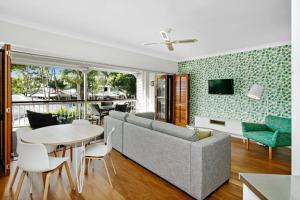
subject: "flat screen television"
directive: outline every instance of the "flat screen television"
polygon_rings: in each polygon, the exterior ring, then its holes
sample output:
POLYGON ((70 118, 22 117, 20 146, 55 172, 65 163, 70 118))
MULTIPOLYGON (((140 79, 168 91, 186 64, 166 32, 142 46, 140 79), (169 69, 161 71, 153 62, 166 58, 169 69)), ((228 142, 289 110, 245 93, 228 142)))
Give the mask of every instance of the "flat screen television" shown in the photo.
POLYGON ((234 94, 234 83, 233 79, 217 79, 215 80, 208 80, 208 93, 211 94, 227 95, 231 95, 234 94))

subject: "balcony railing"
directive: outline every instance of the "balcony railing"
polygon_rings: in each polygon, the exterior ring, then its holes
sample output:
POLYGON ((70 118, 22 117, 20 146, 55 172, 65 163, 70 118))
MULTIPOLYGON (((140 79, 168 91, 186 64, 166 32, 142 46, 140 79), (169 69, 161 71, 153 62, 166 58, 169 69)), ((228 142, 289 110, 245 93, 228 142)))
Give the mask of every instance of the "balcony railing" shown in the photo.
MULTIPOLYGON (((42 113, 51 113, 57 115, 58 119, 66 123, 75 119, 89 119, 92 115, 90 104, 100 104, 105 100, 99 101, 92 101, 76 100, 71 101, 28 101, 12 102, 12 122, 13 128, 16 128, 24 126, 29 126, 28 119, 26 113, 27 110, 42 113)), ((127 104, 130 112, 135 112, 136 108, 136 99, 125 99, 123 100, 110 100, 108 101, 113 102, 114 105, 119 104, 127 104)))

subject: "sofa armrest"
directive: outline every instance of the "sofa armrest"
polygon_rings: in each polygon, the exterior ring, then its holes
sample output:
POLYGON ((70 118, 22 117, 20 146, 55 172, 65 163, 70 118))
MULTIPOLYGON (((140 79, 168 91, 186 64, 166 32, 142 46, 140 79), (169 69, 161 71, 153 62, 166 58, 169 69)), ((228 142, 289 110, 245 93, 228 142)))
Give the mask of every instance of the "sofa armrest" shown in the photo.
POLYGON ((231 152, 230 135, 223 133, 215 133, 213 136, 200 140, 191 144, 191 185, 190 192, 192 196, 198 199, 203 199, 220 186, 230 178, 231 168, 231 152))
POLYGON ((291 133, 290 133, 275 131, 275 132, 272 138, 272 142, 274 147, 285 146, 291 146, 291 133))
POLYGON ((256 131, 267 131, 268 129, 267 125, 263 124, 254 123, 250 123, 242 122, 242 128, 243 132, 256 131))

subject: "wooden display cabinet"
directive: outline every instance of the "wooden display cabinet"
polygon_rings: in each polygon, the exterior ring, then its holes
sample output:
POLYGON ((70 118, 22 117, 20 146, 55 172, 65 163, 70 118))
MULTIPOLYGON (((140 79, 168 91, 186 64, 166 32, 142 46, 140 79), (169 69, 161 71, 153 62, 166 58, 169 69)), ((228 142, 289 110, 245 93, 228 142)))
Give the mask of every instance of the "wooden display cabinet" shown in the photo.
POLYGON ((156 81, 155 102, 155 119, 161 121, 168 122, 172 123, 173 112, 173 76, 171 75, 157 75, 156 77, 156 81))

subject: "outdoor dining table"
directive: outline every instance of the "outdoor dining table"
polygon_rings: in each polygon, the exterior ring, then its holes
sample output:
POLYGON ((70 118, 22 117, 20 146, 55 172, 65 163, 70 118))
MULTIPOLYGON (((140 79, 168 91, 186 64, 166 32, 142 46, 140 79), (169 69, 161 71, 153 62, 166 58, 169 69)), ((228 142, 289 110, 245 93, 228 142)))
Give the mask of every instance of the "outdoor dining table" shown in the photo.
POLYGON ((82 125, 64 124, 62 125, 49 126, 37 129, 32 130, 23 134, 21 138, 23 142, 34 143, 38 143, 46 145, 74 145, 75 149, 75 165, 77 189, 80 194, 82 191, 84 180, 84 176, 85 164, 84 160, 85 154, 85 144, 92 139, 102 134, 104 130, 102 127, 95 125, 82 125), (79 148, 79 152, 80 156, 78 156, 77 147, 79 148), (78 173, 78 168, 79 164, 81 167, 78 173), (80 160, 77 158, 80 157, 80 160))

